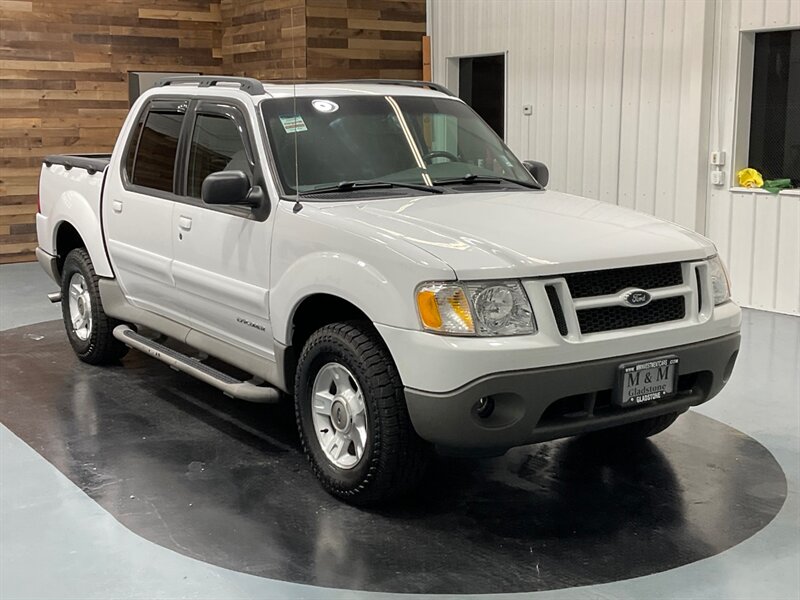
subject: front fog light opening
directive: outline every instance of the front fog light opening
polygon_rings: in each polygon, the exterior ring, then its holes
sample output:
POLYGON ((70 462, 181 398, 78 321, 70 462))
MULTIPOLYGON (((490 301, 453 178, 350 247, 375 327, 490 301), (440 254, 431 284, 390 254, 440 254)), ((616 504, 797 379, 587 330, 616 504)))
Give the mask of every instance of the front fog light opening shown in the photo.
POLYGON ((475 412, 479 418, 483 419, 487 419, 493 414, 495 407, 495 403, 494 399, 490 396, 486 396, 479 399, 475 404, 475 412))

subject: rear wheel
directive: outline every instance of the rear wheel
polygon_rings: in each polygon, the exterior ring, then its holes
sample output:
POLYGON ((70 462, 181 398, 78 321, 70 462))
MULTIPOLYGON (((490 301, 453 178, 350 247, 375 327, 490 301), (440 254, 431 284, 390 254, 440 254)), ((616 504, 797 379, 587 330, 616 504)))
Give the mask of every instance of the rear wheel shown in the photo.
POLYGON ((98 286, 98 279, 87 251, 83 248, 76 248, 67 255, 62 272, 62 314, 69 341, 80 360, 90 364, 104 364, 118 360, 126 354, 129 348, 112 336, 112 330, 119 322, 107 316, 103 309, 98 286))
POLYGON ((618 426, 602 430, 589 434, 592 438, 599 439, 604 442, 613 443, 622 443, 645 439, 662 432, 674 423, 681 413, 670 413, 663 415, 653 417, 636 422, 618 426))
POLYGON ((306 343, 299 360, 295 383, 295 405, 297 422, 303 447, 315 475, 328 492, 351 503, 361 505, 376 504, 402 496, 415 488, 423 475, 430 455, 430 447, 416 434, 407 412, 403 387, 391 356, 380 338, 369 323, 348 322, 328 325, 315 332, 306 343))

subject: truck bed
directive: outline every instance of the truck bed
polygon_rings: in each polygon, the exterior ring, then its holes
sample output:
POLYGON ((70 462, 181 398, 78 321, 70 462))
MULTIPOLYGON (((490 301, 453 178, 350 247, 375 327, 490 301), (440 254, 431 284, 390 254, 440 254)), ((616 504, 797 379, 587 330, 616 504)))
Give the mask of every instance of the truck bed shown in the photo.
POLYGON ((39 252, 55 258, 59 231, 64 235, 78 235, 92 256, 96 273, 100 276, 111 277, 113 273, 107 258, 102 235, 101 214, 103 183, 111 158, 111 154, 77 154, 73 155, 51 155, 44 158, 39 185, 39 211, 37 215, 37 235, 39 243, 39 252), (62 224, 68 227, 62 231, 62 224))

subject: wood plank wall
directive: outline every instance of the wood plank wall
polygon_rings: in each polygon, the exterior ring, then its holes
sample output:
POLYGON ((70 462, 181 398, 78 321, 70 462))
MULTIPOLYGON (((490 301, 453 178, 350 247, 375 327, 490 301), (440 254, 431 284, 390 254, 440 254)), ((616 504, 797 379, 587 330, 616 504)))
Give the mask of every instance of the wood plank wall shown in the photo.
POLYGON ((264 80, 273 79, 306 79, 305 0, 222 0, 222 10, 224 29, 222 44, 225 73, 233 75, 244 75, 264 80))
POLYGON ((83 0, 0 0, 0 263, 31 260, 36 243, 34 216, 36 211, 38 174, 43 156, 55 153, 110 152, 128 108, 127 71, 161 71, 218 72, 222 66, 220 0, 102 0, 101 5, 83 0))
POLYGON ((425 32, 425 0, 105 0, 99 5, 80 0, 0 0, 0 263, 31 261, 36 244, 35 219, 38 175, 42 159, 46 154, 110 152, 128 108, 127 71, 178 71, 243 75, 264 79, 421 78, 422 38, 425 32))
POLYGON ((307 66, 309 79, 368 78, 420 79, 422 72, 422 41, 426 28, 426 0, 306 0, 306 17, 308 48, 307 66))

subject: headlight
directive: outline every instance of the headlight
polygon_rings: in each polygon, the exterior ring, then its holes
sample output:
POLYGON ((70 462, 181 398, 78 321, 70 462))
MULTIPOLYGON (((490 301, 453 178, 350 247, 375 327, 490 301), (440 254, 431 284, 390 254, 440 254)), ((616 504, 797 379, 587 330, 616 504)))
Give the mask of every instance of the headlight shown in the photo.
POLYGON ((531 334, 537 332, 530 303, 520 283, 511 281, 468 282, 464 283, 444 282, 440 283, 434 282, 421 284, 417 290, 417 304, 422 325, 427 330, 446 334, 490 336, 531 334))
POLYGON ((728 275, 722 260, 717 255, 708 260, 709 272, 711 282, 714 305, 722 304, 730 299, 730 285, 728 275))

